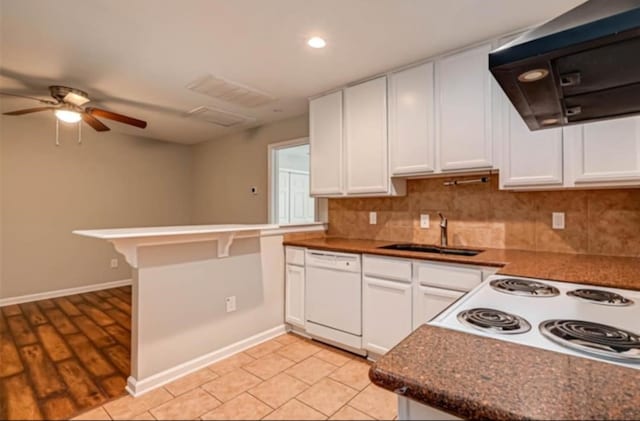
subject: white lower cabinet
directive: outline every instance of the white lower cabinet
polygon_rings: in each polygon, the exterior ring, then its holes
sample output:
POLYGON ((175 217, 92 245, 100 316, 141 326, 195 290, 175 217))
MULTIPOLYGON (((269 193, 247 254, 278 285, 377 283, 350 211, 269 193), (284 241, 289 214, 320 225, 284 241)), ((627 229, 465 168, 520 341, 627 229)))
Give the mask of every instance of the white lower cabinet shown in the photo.
POLYGON ((412 298, 412 287, 411 283, 372 278, 364 275, 363 282, 363 340, 364 348, 376 354, 384 354, 412 332, 412 314, 411 310, 412 298))
POLYGON ((304 329, 305 325, 305 260, 304 256, 305 252, 303 248, 291 247, 285 247, 286 262, 285 285, 285 321, 290 324, 304 329))
POLYGON ((465 292, 418 285, 415 290, 413 308, 414 312, 413 319, 413 329, 415 330, 421 325, 429 321, 465 294, 465 292))
POLYGON ((285 319, 287 323, 304 328, 305 324, 305 313, 304 309, 305 305, 305 268, 303 267, 287 264, 286 272, 285 299, 285 319))

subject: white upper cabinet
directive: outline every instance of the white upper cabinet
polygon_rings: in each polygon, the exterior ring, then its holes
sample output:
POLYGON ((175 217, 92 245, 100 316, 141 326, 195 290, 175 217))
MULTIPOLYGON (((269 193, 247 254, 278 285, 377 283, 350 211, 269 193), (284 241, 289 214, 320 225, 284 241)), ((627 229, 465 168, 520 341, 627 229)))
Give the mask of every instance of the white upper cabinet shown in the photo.
POLYGON ((640 181, 640 117, 633 117, 592 123, 564 128, 568 144, 567 153, 570 158, 567 162, 567 171, 571 177, 571 181, 576 187, 593 184, 602 185, 618 185, 633 184, 637 185, 640 181))
POLYGON ((341 195, 343 191, 342 155, 343 151, 343 129, 342 90, 314 99, 310 101, 310 194, 315 195, 341 195))
MULTIPOLYGON (((364 194, 379 193, 384 194, 389 192, 388 157, 387 128, 387 77, 380 77, 345 89, 345 120, 344 124, 345 132, 345 148, 346 194, 364 194)), ((334 172, 334 167, 328 169, 334 172)))
POLYGON ((548 129, 535 131, 530 131, 518 113, 505 96, 503 100, 502 113, 502 157, 500 165, 500 188, 517 188, 539 186, 561 186, 563 182, 563 132, 561 128, 548 129))
POLYGON ((439 147, 439 159, 440 169, 444 171, 491 168, 493 164, 492 97, 492 86, 491 75, 488 69, 488 55, 492 48, 492 44, 488 43, 444 57, 436 62, 436 142, 439 147))
POLYGON ((434 65, 432 61, 419 66, 411 68, 392 74, 389 80, 389 132, 391 176, 431 173, 435 171, 435 157, 434 98, 434 65))

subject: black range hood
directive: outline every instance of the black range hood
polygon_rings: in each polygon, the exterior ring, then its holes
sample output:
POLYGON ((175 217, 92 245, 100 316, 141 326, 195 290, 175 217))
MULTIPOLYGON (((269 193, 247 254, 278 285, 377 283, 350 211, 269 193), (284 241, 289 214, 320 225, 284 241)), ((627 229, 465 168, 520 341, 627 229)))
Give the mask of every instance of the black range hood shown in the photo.
POLYGON ((509 43, 491 52, 489 56, 489 69, 531 130, 535 130, 626 116, 640 113, 640 0, 590 0, 564 14, 526 33, 509 43))

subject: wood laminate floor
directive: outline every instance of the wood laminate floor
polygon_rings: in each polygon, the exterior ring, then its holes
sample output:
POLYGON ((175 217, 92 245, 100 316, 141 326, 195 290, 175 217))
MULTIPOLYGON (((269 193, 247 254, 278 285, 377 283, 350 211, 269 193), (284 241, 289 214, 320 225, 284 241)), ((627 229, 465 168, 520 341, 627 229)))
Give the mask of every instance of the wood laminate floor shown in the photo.
POLYGON ((131 286, 99 291, 2 307, 0 313, 0 419, 67 419, 126 394, 124 387, 130 371, 131 315, 131 286))

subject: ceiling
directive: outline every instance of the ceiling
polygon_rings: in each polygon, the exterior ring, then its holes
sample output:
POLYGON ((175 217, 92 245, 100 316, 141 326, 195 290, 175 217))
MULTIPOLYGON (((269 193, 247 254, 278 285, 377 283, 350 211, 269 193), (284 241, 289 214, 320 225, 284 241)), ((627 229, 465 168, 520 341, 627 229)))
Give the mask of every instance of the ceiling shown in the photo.
MULTIPOLYGON (((212 139, 236 131, 307 112, 307 97, 371 75, 449 50, 547 20, 579 4, 583 0, 304 0, 184 0, 176 1, 140 0, 0 0, 0 90, 31 95, 47 95, 47 86, 55 83, 86 90, 92 99, 92 105, 147 120, 150 126, 143 131, 106 120, 112 130, 169 141, 190 144, 212 139), (254 108, 239 107, 187 89, 188 84, 208 73, 262 91, 276 98, 273 102, 254 108), (184 116, 186 112, 200 106, 209 106, 252 117, 253 122, 232 128, 226 128, 184 116), (315 34, 324 37, 328 44, 325 49, 316 50, 306 46, 306 40, 315 34)), ((32 101, 0 97, 2 112, 35 105, 32 101)))

